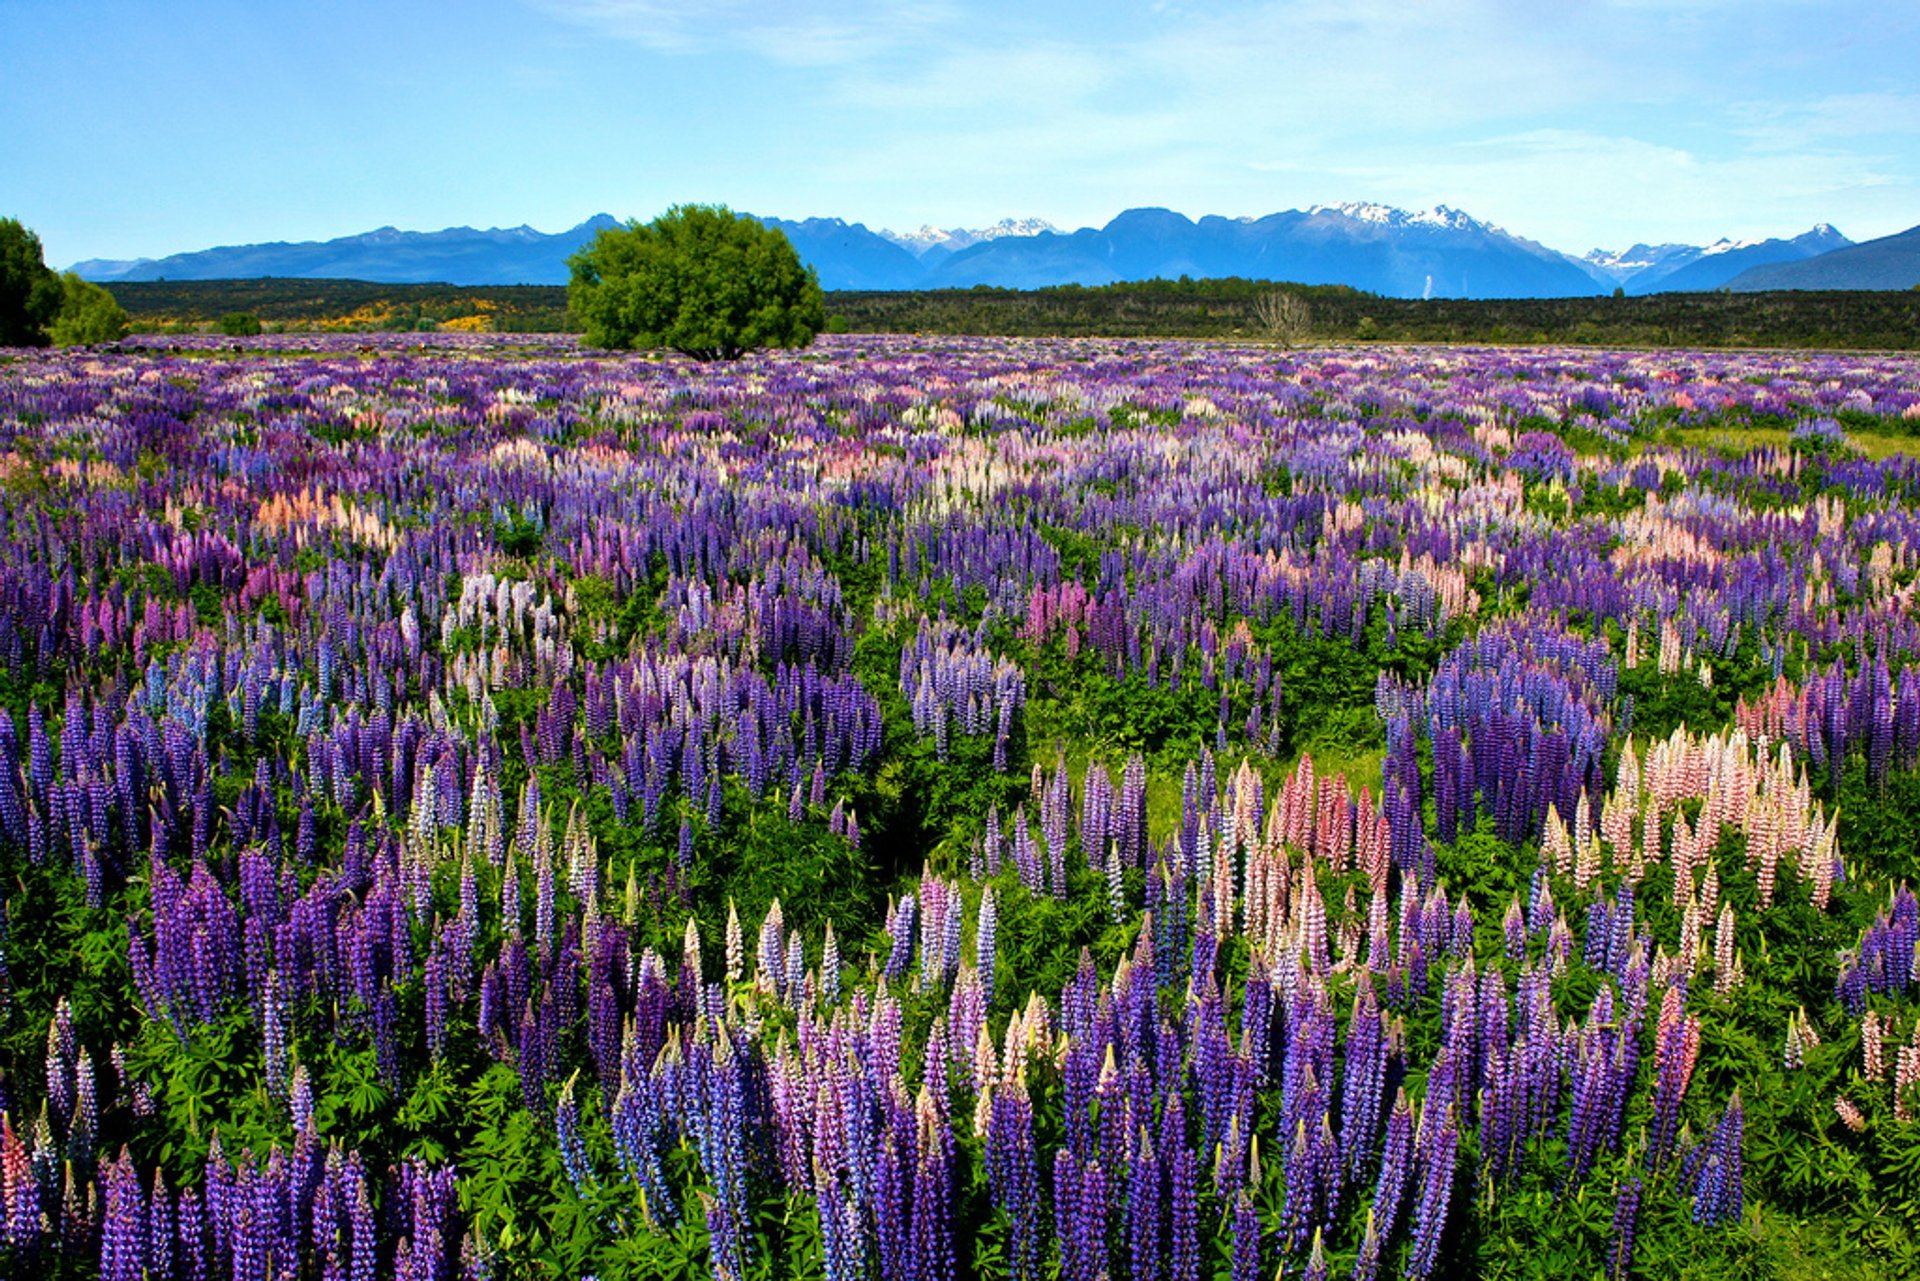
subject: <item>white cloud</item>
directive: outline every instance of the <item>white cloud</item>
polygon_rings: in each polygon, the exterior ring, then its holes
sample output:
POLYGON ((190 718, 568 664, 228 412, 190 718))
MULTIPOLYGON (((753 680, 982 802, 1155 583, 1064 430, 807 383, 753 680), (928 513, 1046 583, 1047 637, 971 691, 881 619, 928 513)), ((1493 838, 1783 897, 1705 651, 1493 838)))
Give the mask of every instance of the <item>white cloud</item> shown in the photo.
POLYGON ((1920 165, 1908 140, 1920 134, 1920 93, 1834 68, 1783 80, 1783 60, 1818 58, 1817 39, 1836 19, 1807 0, 1757 0, 1777 22, 1763 31, 1731 0, 1610 0, 1579 6, 1542 6, 1530 0, 1281 0, 1179 8, 1165 0, 1113 0, 984 13, 980 5, 932 4, 802 0, 528 0, 594 29, 665 50, 747 55, 741 75, 765 78, 760 105, 789 93, 801 109, 781 119, 785 160, 755 176, 770 210, 784 189, 817 209, 882 224, 1039 214, 1065 226, 1101 222, 1128 205, 1169 204, 1189 213, 1261 214, 1317 202, 1361 198, 1411 205, 1449 204, 1561 249, 1632 239, 1788 234, 1825 220, 1856 236, 1907 226, 1920 165), (806 81, 782 80, 783 66, 809 69, 806 81))
POLYGON ((1755 147, 1770 150, 1794 150, 1815 145, 1832 145, 1860 139, 1920 135, 1920 94, 1905 92, 1849 92, 1792 102, 1751 101, 1734 104, 1727 110, 1735 133, 1751 141, 1755 147))
POLYGON ((822 0, 528 0, 534 7, 602 35, 634 42, 661 52, 688 53, 743 49, 775 62, 795 66, 830 66, 858 62, 917 44, 951 21, 955 13, 946 3, 855 0, 827 3, 822 0))
POLYGON ((1697 241, 1722 235, 1753 237, 1795 234, 1820 221, 1836 221, 1847 234, 1862 237, 1902 227, 1900 206, 1913 200, 1913 180, 1880 158, 1841 152, 1806 152, 1790 155, 1708 154, 1634 138, 1556 129, 1540 129, 1464 143, 1431 152, 1391 154, 1349 165, 1343 172, 1387 199, 1418 203, 1444 198, 1481 216, 1506 223, 1515 233, 1575 252, 1599 244, 1619 249, 1617 228, 1631 228, 1633 239, 1697 241), (1873 226, 1844 225, 1849 208, 1872 221, 1873 226))

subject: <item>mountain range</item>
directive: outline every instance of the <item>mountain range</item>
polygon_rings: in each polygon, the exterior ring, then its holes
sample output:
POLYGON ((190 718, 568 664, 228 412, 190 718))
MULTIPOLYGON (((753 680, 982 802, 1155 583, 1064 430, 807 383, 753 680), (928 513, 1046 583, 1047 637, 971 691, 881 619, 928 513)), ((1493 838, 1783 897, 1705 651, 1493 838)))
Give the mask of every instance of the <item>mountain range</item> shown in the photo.
MULTIPOLYGON (((1065 232, 1040 219, 1009 219, 982 229, 923 227, 911 232, 877 231, 838 218, 760 219, 786 234, 829 291, 1093 285, 1158 278, 1225 276, 1342 285, 1396 297, 1547 297, 1728 289, 1906 288, 1920 281, 1920 228, 1856 246, 1827 223, 1794 237, 1706 244, 1640 244, 1621 252, 1562 253, 1443 205, 1417 212, 1374 203, 1350 203, 1274 213, 1260 218, 1188 217, 1163 208, 1128 209, 1102 227, 1065 232)), ((568 256, 618 220, 601 213, 563 232, 547 234, 528 227, 413 232, 388 227, 332 240, 219 247, 156 259, 86 260, 72 269, 98 282, 282 277, 473 285, 565 283, 568 256)))

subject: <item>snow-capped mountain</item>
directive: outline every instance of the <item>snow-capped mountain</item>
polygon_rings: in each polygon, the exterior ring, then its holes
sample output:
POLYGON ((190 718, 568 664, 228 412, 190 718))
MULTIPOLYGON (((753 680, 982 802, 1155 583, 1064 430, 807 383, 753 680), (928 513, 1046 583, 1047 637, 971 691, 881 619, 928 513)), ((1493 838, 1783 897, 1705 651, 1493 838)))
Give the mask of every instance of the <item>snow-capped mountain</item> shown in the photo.
POLYGON ((1660 268, 1670 263, 1683 263, 1692 261, 1702 253, 1699 246, 1676 243, 1653 245, 1639 243, 1621 252, 1595 248, 1586 254, 1572 260, 1586 268, 1604 285, 1623 285, 1629 279, 1639 274, 1660 268))
POLYGON ((953 253, 978 243, 1014 236, 1032 236, 1058 229, 1044 218, 1006 218, 988 227, 979 229, 945 228, 925 225, 913 231, 903 232, 881 229, 876 234, 904 248, 917 257, 922 257, 931 252, 953 253))
POLYGON ((1169 209, 1128 209, 1102 228, 997 239, 965 248, 933 267, 928 284, 937 287, 966 287, 981 284, 1023 288, 1152 279, 1227 277, 1345 285, 1392 296, 1506 297, 1579 295, 1599 292, 1592 277, 1555 252, 1447 207, 1411 212, 1376 203, 1352 203, 1286 211, 1257 218, 1201 217, 1197 222, 1169 209))
POLYGON ((1704 247, 1669 243, 1657 246, 1637 245, 1617 255, 1597 248, 1576 261, 1604 284, 1613 284, 1634 295, 1661 292, 1698 292, 1719 289, 1750 268, 1777 263, 1798 261, 1849 246, 1851 242, 1828 223, 1821 223, 1794 238, 1720 239, 1704 247))
MULTIPOLYGON (((924 227, 912 232, 877 231, 839 218, 761 219, 783 231, 829 290, 897 290, 987 285, 1020 288, 1178 278, 1236 277, 1338 285, 1399 297, 1545 297, 1589 295, 1622 287, 1629 293, 1716 289, 1758 265, 1803 260, 1850 243, 1825 223, 1791 240, 1721 241, 1705 246, 1638 244, 1622 252, 1594 250, 1581 258, 1563 254, 1446 205, 1413 211, 1375 202, 1347 202, 1254 217, 1188 216, 1158 207, 1126 210, 1102 227, 1065 232, 1038 218, 1006 219, 985 228, 924 227)), ((153 260, 90 260, 74 266, 85 277, 102 281, 282 277, 463 284, 564 283, 568 256, 615 220, 603 213, 565 232, 548 235, 527 227, 412 232, 389 227, 329 241, 220 247, 153 260)))
POLYGON ((1503 228, 1480 221, 1461 211, 1442 204, 1427 210, 1404 210, 1397 207, 1371 202, 1344 202, 1332 205, 1318 204, 1308 207, 1307 214, 1337 214, 1353 220, 1388 227, 1414 228, 1419 227, 1453 230, 1478 230, 1505 235, 1503 228))

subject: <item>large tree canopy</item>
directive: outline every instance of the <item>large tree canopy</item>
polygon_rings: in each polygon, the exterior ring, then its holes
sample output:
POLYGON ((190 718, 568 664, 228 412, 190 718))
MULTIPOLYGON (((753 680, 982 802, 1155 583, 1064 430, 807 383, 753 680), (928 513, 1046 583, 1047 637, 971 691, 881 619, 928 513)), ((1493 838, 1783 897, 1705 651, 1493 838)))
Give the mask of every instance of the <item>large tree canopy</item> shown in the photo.
POLYGON ((803 264, 783 232, 721 206, 677 206, 652 222, 602 230, 591 244, 570 258, 569 305, 585 322, 588 345, 613 348, 669 348, 701 360, 734 359, 758 347, 804 347, 825 324, 825 300, 814 271, 803 264))
POLYGON ((14 218, 0 218, 0 346, 43 346, 48 340, 46 330, 61 308, 62 294, 59 278, 45 265, 39 237, 14 218))

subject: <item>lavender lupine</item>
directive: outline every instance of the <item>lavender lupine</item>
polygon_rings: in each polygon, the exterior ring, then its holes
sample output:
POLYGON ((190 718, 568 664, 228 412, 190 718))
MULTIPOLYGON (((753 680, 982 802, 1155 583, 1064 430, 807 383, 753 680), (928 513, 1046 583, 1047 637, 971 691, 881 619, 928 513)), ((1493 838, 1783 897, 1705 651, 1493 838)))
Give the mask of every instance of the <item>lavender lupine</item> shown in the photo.
POLYGON ((1008 1264, 1011 1276, 1027 1281, 1039 1274, 1041 1211, 1032 1128, 1032 1108, 1023 1076, 1019 1075, 992 1092, 991 1120, 987 1136, 987 1166, 994 1203, 1010 1222, 1008 1264))
POLYGON ((1436 1265, 1452 1192, 1458 1133, 1452 1108, 1437 1115, 1430 1105, 1422 1113, 1420 1137, 1416 1140, 1422 1174, 1413 1216, 1412 1245, 1407 1267, 1409 1276, 1429 1276, 1436 1265))
POLYGON ((1631 1274, 1643 1188, 1642 1181, 1638 1175, 1631 1177, 1623 1184, 1617 1199, 1611 1227, 1607 1274, 1610 1281, 1625 1281, 1631 1274))
POLYGON ((1743 1110, 1737 1090, 1711 1134, 1691 1151, 1682 1163, 1682 1182, 1692 1193, 1694 1222, 1709 1226, 1740 1219, 1744 1205, 1743 1155, 1743 1110))
POLYGON ((989 885, 983 887, 977 916, 975 939, 975 965, 984 1003, 990 1007, 994 998, 998 939, 998 914, 993 887, 989 885))
MULTIPOLYGON (((1646 1151, 1707 1219, 1725 1216, 1737 1143, 1680 1139, 1692 1018, 1651 997, 1740 976, 1720 868, 1770 888, 1778 859, 1794 856, 1818 911, 1845 880, 1828 817, 1786 800, 1863 760, 1870 787, 1920 758, 1920 626, 1904 603, 1910 462, 1631 448, 1652 421, 1699 426, 1724 407, 1798 422, 1854 413, 1920 420, 1910 369, 1878 358, 1450 352, 1388 360, 1093 346, 1065 365, 1034 349, 881 340, 851 375, 840 345, 722 379, 453 335, 419 349, 306 336, 318 353, 139 350, 16 360, 0 387, 15 469, 53 497, 21 502, 0 578, 0 666, 27 704, 0 724, 0 837, 33 881, 62 876, 103 911, 128 908, 128 962, 139 1007, 182 1044, 241 1020, 294 1124, 294 1149, 211 1166, 190 1195, 147 1194, 144 1265, 159 1273, 446 1274, 460 1233, 417 1230, 399 1195, 317 1169, 312 1094, 292 1046, 368 1047, 394 1093, 411 1088, 416 1046, 448 1070, 464 1017, 541 1113, 575 1064, 597 1077, 621 1175, 645 1189, 637 1224, 679 1220, 670 1155, 687 1142, 712 1198, 715 1257, 730 1272, 753 1239, 735 1190, 817 1197, 828 1274, 863 1278, 875 1267, 880 1145, 891 1142, 907 1272, 941 1276, 939 1229, 968 1123, 989 1131, 1015 1076, 1038 1067, 1028 1133, 1055 1134, 1053 1108, 1073 1162, 1102 1171, 1118 1251, 1181 1277, 1201 1161, 1227 1220, 1280 1191, 1246 1187, 1257 1138, 1275 1143, 1301 1210, 1289 1236, 1335 1221, 1341 1179, 1401 1167, 1390 1214, 1357 1243, 1369 1276, 1436 1170, 1380 1112, 1397 1084, 1401 1039, 1389 1017, 1441 991, 1443 1040, 1429 1067, 1421 1151, 1477 1119, 1484 1172, 1504 1178, 1539 1141, 1565 1139, 1570 1176, 1588 1178, 1637 1117, 1638 1055, 1652 1044, 1646 1151), (1075 973, 1058 1012, 1032 1003, 1001 1025, 1011 975, 989 946, 961 963, 956 885, 917 884, 901 986, 876 995, 785 927, 728 940, 730 987, 643 953, 637 939, 690 910, 739 813, 821 814, 835 841, 861 840, 837 788, 865 789, 889 728, 849 670, 865 627, 914 642, 900 687, 937 753, 1019 761, 1012 652, 1199 709, 1215 744, 1283 745, 1271 629, 1363 647, 1421 633, 1448 648, 1424 687, 1379 680, 1384 798, 1295 790, 1262 832, 1263 783, 1200 752, 1164 853, 1147 840, 1143 757, 1090 770, 1078 798, 1057 756, 1005 842, 990 811, 980 871, 1012 854, 1031 893, 1065 895, 1068 851, 1118 882, 1148 874, 1144 906, 1115 895, 1115 919, 1142 922, 1123 974, 1075 973), (1734 711, 1751 756, 1695 733, 1604 797, 1595 769, 1633 717, 1617 672, 1700 682, 1753 658, 1777 683, 1734 711), (1499 832, 1545 830, 1542 870, 1501 926, 1518 996, 1483 958, 1466 1007, 1472 917, 1438 891, 1427 805, 1443 843, 1484 817, 1499 832), (609 913, 590 839, 604 814, 663 858, 609 913), (1304 996, 1356 975, 1372 989, 1334 1057, 1304 996), (1609 996, 1564 1031, 1551 986, 1578 971, 1572 918, 1609 996), (743 1158, 716 1144, 715 1089, 737 1055, 743 1158), (1647 866, 1669 860, 1685 926, 1634 901, 1647 866), (499 927, 466 867, 503 862, 499 927), (558 847, 540 788, 581 797, 558 847), (541 549, 507 575, 502 531, 526 527, 541 549), (1351 874, 1372 901, 1340 909, 1317 893, 1351 874), (459 915, 437 923, 448 862, 460 867, 459 915), (1245 993, 1222 994, 1223 960, 1251 955, 1245 993), (1632 500, 1595 526, 1576 491, 1632 500), (839 579, 878 580, 857 621, 839 579), (928 616, 933 597, 967 603, 966 626, 928 616), (1745 838, 1731 862, 1702 859, 1728 829, 1745 838), (1724 780, 1764 764, 1772 773, 1736 798, 1724 780), (925 1119, 900 1067, 919 1063, 925 1119), (1128 1188, 1165 1198, 1127 1216, 1128 1188), (1569 445, 1590 433, 1628 456, 1569 445)), ((96 1084, 80 1045, 49 1055, 45 1120, 29 1137, 40 1081, 12 1079, 0 1107, 4 1248, 98 1250, 129 1188, 101 1137, 160 1110, 120 1062, 96 1084)), ((1900 890, 1835 977, 1880 1093, 1920 1074, 1920 1050, 1885 1039, 1878 1017, 1912 987, 1909 895, 1900 890)), ((1805 1013, 1790 1017, 1789 1063, 1813 1053, 1805 1013)), ((1837 1099, 1841 1125, 1879 1124, 1837 1099)))

